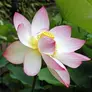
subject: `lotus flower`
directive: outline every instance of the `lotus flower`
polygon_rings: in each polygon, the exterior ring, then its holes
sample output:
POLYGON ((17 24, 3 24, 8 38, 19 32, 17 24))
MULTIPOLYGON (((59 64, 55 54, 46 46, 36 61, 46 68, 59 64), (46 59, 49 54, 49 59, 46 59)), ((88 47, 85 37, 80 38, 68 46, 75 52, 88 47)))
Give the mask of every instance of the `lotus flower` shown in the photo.
POLYGON ((33 19, 32 24, 22 15, 16 12, 13 19, 14 25, 18 35, 18 37, 20 41, 16 41, 14 42, 10 45, 8 47, 4 53, 3 56, 10 62, 14 64, 22 64, 23 62, 24 71, 27 75, 32 76, 33 76, 37 75, 40 70, 42 64, 42 60, 41 57, 43 58, 46 64, 53 76, 67 87, 69 87, 70 83, 70 79, 69 74, 66 68, 63 64, 64 64, 72 68, 76 68, 84 61, 91 60, 87 57, 82 55, 75 52, 73 52, 77 50, 83 46, 85 42, 86 41, 78 39, 74 38, 71 38, 71 27, 66 25, 58 26, 57 26, 53 28, 49 31, 49 21, 47 12, 45 8, 43 6, 36 14, 33 19))

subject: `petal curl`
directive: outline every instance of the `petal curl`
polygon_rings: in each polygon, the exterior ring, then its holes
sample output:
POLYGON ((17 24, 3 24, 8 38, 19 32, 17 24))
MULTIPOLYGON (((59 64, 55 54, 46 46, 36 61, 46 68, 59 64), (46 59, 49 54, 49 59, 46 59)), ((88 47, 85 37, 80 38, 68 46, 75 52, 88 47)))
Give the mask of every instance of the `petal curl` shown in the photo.
POLYGON ((63 52, 65 53, 68 52, 66 53, 73 52, 79 49, 84 45, 85 41, 83 40, 78 39, 74 38, 71 38, 67 39, 60 39, 56 40, 57 50, 57 51, 61 53, 62 52, 63 54, 63 52))
POLYGON ((25 46, 21 43, 19 41, 15 41, 17 42, 14 42, 8 46, 8 47, 4 53, 3 54, 4 57, 10 62, 14 64, 19 64, 23 63, 25 54, 29 49, 29 48, 25 46))
POLYGON ((77 68, 79 66, 81 66, 79 65, 83 62, 81 61, 86 61, 91 60, 89 58, 83 55, 73 52, 71 53, 58 53, 56 54, 56 58, 59 60, 64 64, 72 68, 77 68))
POLYGON ((43 7, 39 10, 38 11, 34 17, 32 23, 32 34, 33 36, 40 32, 45 30, 49 30, 49 21, 47 12, 45 8, 43 7))
POLYGON ((71 27, 66 25, 61 25, 63 26, 58 26, 51 29, 50 32, 54 34, 56 40, 57 39, 61 39, 70 38, 71 36, 71 27))
POLYGON ((31 49, 26 53, 24 61, 24 71, 27 75, 32 76, 33 76, 37 75, 40 70, 41 66, 41 56, 38 51, 31 49))
POLYGON ((44 60, 48 67, 52 68, 53 69, 62 70, 60 69, 64 70, 65 68, 63 64, 59 61, 51 56, 45 55, 47 54, 42 54, 42 56, 44 60))
POLYGON ((55 41, 51 38, 45 36, 41 38, 38 43, 38 48, 41 53, 49 54, 53 54, 55 50, 55 41))
POLYGON ((67 87, 69 87, 70 83, 70 77, 68 72, 66 68, 65 69, 65 70, 60 69, 62 70, 57 70, 49 68, 50 71, 54 77, 67 87))
POLYGON ((20 24, 24 24, 25 27, 27 31, 29 31, 31 35, 31 24, 30 23, 24 16, 17 12, 15 12, 13 19, 14 25, 16 29, 17 31, 17 29, 20 24))
POLYGON ((26 46, 31 47, 30 43, 29 42, 30 38, 31 40, 31 36, 29 32, 24 26, 24 24, 19 24, 18 29, 17 27, 17 32, 19 39, 21 42, 22 43, 26 46))

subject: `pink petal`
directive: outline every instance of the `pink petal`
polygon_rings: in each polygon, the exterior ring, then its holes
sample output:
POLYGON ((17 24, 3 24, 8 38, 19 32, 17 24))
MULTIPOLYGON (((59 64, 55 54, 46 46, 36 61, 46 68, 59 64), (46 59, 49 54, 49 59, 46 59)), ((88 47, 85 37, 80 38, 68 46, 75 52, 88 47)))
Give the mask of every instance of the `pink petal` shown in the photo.
POLYGON ((49 68, 49 69, 53 76, 67 87, 69 87, 70 83, 70 79, 69 74, 66 68, 65 69, 65 70, 60 69, 62 70, 57 70, 49 68))
POLYGON ((84 45, 85 41, 83 40, 78 39, 74 38, 71 38, 67 39, 60 39, 56 40, 57 46, 57 51, 62 52, 71 52, 75 51, 79 49, 84 45))
POLYGON ((43 6, 36 14, 33 19, 32 24, 32 35, 36 35, 38 33, 42 31, 50 29, 49 28, 49 21, 47 12, 45 8, 43 6))
POLYGON ((31 24, 30 23, 24 16, 17 12, 15 12, 13 19, 14 25, 16 29, 17 31, 17 29, 20 24, 24 24, 24 25, 26 29, 26 30, 31 32, 31 24))
POLYGON ((17 32, 19 39, 21 42, 22 43, 26 46, 31 47, 31 45, 29 43, 30 38, 31 40, 31 36, 28 30, 26 30, 26 27, 25 29, 24 24, 19 24, 18 29, 17 27, 17 32))
POLYGON ((17 42, 13 42, 11 45, 10 44, 6 50, 3 54, 4 57, 10 62, 14 64, 19 64, 23 63, 24 58, 25 54, 29 49, 29 48, 25 46, 18 41, 15 41, 17 42))
POLYGON ((38 43, 38 47, 40 52, 42 53, 49 54, 53 54, 55 50, 55 41, 51 38, 45 36, 41 38, 38 43))
POLYGON ((91 60, 89 58, 83 55, 73 52, 71 53, 58 53, 56 54, 56 58, 59 60, 64 64, 72 68, 77 68, 79 66, 81 66, 79 65, 83 62, 81 61, 86 61, 91 60))
POLYGON ((43 54, 42 55, 42 56, 44 60, 48 67, 52 68, 53 69, 62 70, 60 69, 64 70, 65 68, 63 64, 59 61, 51 56, 50 56, 43 54))
POLYGON ((40 53, 35 50, 30 49, 26 54, 25 56, 24 63, 24 71, 27 75, 32 76, 38 75, 36 74, 40 71, 41 65, 41 55, 39 54, 40 53))
POLYGON ((50 30, 50 32, 54 34, 56 40, 57 39, 70 38, 71 36, 71 27, 66 25, 61 25, 63 26, 58 26, 53 28, 53 29, 50 30))

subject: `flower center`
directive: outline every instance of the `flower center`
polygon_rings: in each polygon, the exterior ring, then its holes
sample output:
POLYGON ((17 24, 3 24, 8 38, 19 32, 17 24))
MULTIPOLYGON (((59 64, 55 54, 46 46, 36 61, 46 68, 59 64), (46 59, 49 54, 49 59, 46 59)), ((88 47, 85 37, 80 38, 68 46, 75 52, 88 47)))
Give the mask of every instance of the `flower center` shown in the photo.
POLYGON ((42 32, 35 37, 32 36, 29 42, 32 48, 34 49, 38 49, 38 43, 39 39, 45 36, 49 37, 50 38, 54 39, 54 35, 50 32, 48 31, 44 31, 42 32))
POLYGON ((50 37, 50 38, 54 39, 54 35, 50 32, 48 31, 44 31, 40 33, 37 37, 39 39, 43 37, 44 36, 50 37))
POLYGON ((33 49, 37 49, 38 48, 37 44, 38 46, 38 39, 35 39, 37 38, 32 36, 30 42, 30 44, 33 49))

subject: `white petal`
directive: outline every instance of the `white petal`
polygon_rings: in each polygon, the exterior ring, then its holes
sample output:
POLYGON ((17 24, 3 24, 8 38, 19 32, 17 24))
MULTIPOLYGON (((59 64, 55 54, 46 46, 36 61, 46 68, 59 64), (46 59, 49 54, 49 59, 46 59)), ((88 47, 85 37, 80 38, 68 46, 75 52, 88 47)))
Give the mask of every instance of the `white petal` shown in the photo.
POLYGON ((66 68, 65 69, 65 70, 60 69, 62 70, 57 70, 49 68, 49 69, 53 76, 67 87, 69 87, 70 83, 70 79, 69 74, 66 68))
POLYGON ((43 7, 39 10, 38 11, 34 17, 32 23, 32 34, 33 36, 42 31, 50 29, 49 28, 49 21, 47 12, 45 8, 43 7))
POLYGON ((25 26, 26 30, 30 32, 31 34, 31 24, 30 23, 24 16, 17 12, 15 12, 13 19, 14 25, 17 31, 17 29, 20 24, 23 24, 25 26))
POLYGON ((33 76, 37 75, 40 70, 41 66, 41 56, 38 51, 30 49, 26 54, 25 56, 24 63, 24 71, 27 75, 32 76, 33 76))
POLYGON ((38 48, 41 53, 49 54, 53 54, 55 51, 55 41, 52 39, 48 37, 43 37, 39 40, 38 44, 38 48))
POLYGON ((60 39, 56 40, 56 43, 57 51, 61 53, 62 51, 62 53, 65 52, 63 53, 69 52, 67 53, 75 51, 79 49, 84 45, 85 41, 83 40, 78 39, 74 38, 70 38, 68 39, 60 39))
POLYGON ((73 52, 71 53, 56 53, 56 58, 59 60, 64 64, 72 68, 78 68, 76 67, 81 66, 79 65, 83 62, 81 61, 86 61, 91 60, 89 58, 80 54, 73 52))
POLYGON ((71 27, 66 25, 61 25, 63 26, 58 26, 51 29, 50 32, 54 34, 56 40, 57 39, 61 39, 70 38, 71 36, 71 27))
POLYGON ((8 47, 4 53, 3 54, 4 57, 10 62, 14 64, 19 64, 23 63, 25 54, 29 49, 29 48, 25 46, 21 43, 19 41, 15 41, 17 42, 14 42, 8 46, 8 47))
POLYGON ((59 61, 51 56, 45 55, 47 54, 42 54, 42 56, 44 60, 47 65, 48 66, 53 69, 62 70, 60 69, 64 70, 65 68, 63 64, 59 61))
POLYGON ((20 24, 18 27, 17 32, 19 39, 21 42, 22 43, 26 46, 31 47, 31 43, 30 45, 29 40, 31 40, 31 36, 28 30, 26 30, 26 27, 25 29, 24 24, 20 24))

